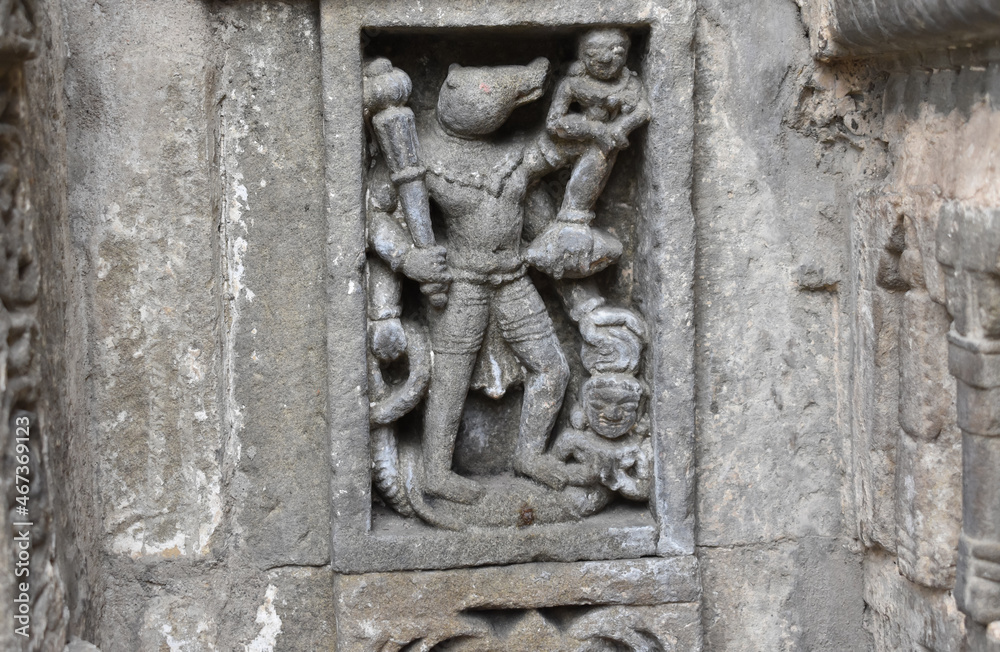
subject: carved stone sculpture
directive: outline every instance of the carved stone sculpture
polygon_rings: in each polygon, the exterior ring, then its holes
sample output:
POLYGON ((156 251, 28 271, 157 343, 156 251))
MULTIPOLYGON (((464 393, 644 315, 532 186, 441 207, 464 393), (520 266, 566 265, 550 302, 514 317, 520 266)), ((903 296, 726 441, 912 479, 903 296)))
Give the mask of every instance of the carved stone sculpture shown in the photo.
MULTIPOLYGON (((957 605, 979 629, 1000 620, 1000 451, 1000 210, 967 207, 955 202, 943 206, 937 234, 937 259, 945 269, 948 308, 953 318, 948 355, 949 371, 956 377, 958 422, 963 438, 963 511, 955 594, 957 605)), ((975 639, 975 632, 970 632, 970 639, 975 639)))
POLYGON ((645 501, 649 498, 652 461, 648 438, 648 428, 638 421, 643 393, 642 385, 632 377, 624 374, 602 374, 586 380, 581 391, 582 407, 574 412, 572 426, 560 433, 553 446, 553 452, 561 461, 574 463, 579 468, 569 482, 584 487, 594 487, 595 495, 591 498, 594 511, 607 504, 615 492, 630 500, 645 501))
MULTIPOLYGON (((594 218, 593 206, 605 185, 618 152, 628 146, 628 136, 635 129, 649 120, 650 114, 643 87, 636 74, 625 66, 630 40, 622 29, 596 29, 581 37, 577 61, 571 66, 569 76, 558 84, 545 126, 551 139, 541 139, 540 144, 547 159, 557 168, 572 163, 573 170, 566 187, 562 206, 555 222, 527 249, 526 258, 532 265, 558 278, 564 275, 585 275, 596 270, 582 263, 616 258, 621 253, 610 243, 608 252, 587 260, 578 258, 592 234, 576 225, 588 225, 594 218), (580 107, 580 112, 571 111, 573 106, 580 107)), ((595 239, 591 249, 600 249, 601 241, 595 239)))
POLYGON ((626 2, 603 8, 507 2, 487 11, 432 1, 421 9, 378 3, 343 6, 321 2, 327 239, 327 390, 331 452, 332 566, 339 572, 448 569, 481 565, 693 554, 693 225, 690 195, 692 113, 690 67, 690 39, 687 7, 626 2))
POLYGON ((373 482, 387 505, 403 516, 417 515, 429 523, 454 530, 473 525, 520 525, 580 518, 600 510, 616 495, 642 503, 650 500, 652 459, 648 431, 640 417, 645 390, 636 376, 645 339, 643 321, 628 308, 609 308, 596 285, 585 278, 613 263, 622 255, 622 243, 608 232, 590 226, 594 206, 630 133, 649 119, 649 108, 636 74, 624 66, 630 39, 621 29, 596 29, 583 36, 569 77, 560 81, 546 122, 526 137, 495 136, 515 108, 541 99, 551 64, 541 57, 525 65, 474 67, 452 64, 437 95, 433 120, 420 121, 406 105, 413 88, 410 78, 384 58, 371 59, 364 68, 364 111, 372 134, 367 179, 367 271, 373 482), (523 478, 486 485, 453 471, 455 445, 467 395, 476 386, 496 399, 520 379, 524 386, 517 432, 513 432, 513 470, 523 478), (580 405, 573 411, 572 423, 550 447, 550 436, 560 413, 571 370, 547 306, 528 273, 529 264, 557 281, 557 292, 584 342, 581 361, 592 377, 582 384, 580 405), (537 182, 547 173, 571 166, 559 212, 537 182), (429 302, 403 315, 403 277, 419 282, 429 302), (422 431, 417 438, 399 432, 399 421, 424 398, 422 431), (441 209, 447 240, 443 247, 435 243, 428 197, 441 209), (429 341, 421 322, 430 326, 429 341))
POLYGON ((403 494, 399 471, 394 422, 414 408, 426 392, 430 373, 429 347, 426 329, 411 323, 401 324, 401 281, 396 272, 423 283, 422 290, 430 296, 433 303, 442 305, 446 298, 444 291, 450 278, 444 266, 444 249, 434 245, 426 188, 423 182, 424 170, 420 165, 412 110, 402 106, 410 95, 410 80, 403 71, 392 67, 387 59, 375 59, 365 66, 364 109, 375 134, 373 145, 382 155, 372 161, 366 208, 369 257, 366 267, 368 297, 370 418, 373 447, 373 481, 387 502, 402 514, 410 516, 413 512, 403 494), (381 365, 391 363, 405 355, 409 364, 409 374, 404 382, 391 386, 383 376, 381 365))

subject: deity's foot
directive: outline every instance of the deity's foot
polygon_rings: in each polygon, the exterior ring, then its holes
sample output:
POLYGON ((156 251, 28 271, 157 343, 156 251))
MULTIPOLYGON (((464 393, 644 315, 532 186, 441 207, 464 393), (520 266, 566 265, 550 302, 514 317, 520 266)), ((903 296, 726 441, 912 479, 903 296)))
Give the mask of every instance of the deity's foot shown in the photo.
POLYGON ((552 457, 544 455, 519 454, 515 456, 514 467, 516 471, 548 486, 552 489, 561 490, 569 483, 570 478, 567 472, 566 465, 552 457))
POLYGON ((599 476, 596 471, 587 465, 576 463, 566 463, 561 467, 567 478, 567 484, 572 486, 589 487, 596 485, 600 483, 599 476))
POLYGON ((428 472, 425 477, 423 489, 427 494, 455 502, 470 504, 477 502, 485 495, 485 490, 479 483, 449 471, 442 472, 428 472))

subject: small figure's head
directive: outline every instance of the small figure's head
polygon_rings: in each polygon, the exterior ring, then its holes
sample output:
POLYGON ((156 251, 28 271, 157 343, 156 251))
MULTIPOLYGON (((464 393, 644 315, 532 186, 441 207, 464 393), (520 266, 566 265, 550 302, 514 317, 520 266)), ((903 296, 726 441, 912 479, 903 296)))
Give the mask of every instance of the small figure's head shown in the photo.
POLYGON ((580 39, 578 50, 578 57, 589 75, 597 79, 605 81, 613 80, 619 76, 624 68, 630 44, 629 36, 622 29, 612 28, 594 29, 586 34, 580 39))
POLYGON ((581 389, 581 395, 584 414, 590 428, 599 435, 608 439, 614 439, 620 437, 629 431, 638 420, 640 404, 643 394, 642 384, 635 377, 625 374, 599 374, 588 379, 581 389))
POLYGON ((451 65, 446 79, 440 90, 437 105, 438 120, 449 133, 466 138, 474 138, 492 133, 506 121, 514 109, 542 97, 549 66, 548 59, 539 58, 524 66, 516 65, 484 67, 466 67, 456 64, 451 65))

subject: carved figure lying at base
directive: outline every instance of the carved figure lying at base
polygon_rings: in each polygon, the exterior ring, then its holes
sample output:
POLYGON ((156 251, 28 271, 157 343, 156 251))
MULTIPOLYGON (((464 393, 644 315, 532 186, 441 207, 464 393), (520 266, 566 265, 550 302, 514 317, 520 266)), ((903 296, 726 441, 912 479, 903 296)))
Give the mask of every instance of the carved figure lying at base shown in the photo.
MULTIPOLYGON (((568 462, 573 470, 571 484, 585 487, 598 484, 631 500, 646 501, 650 495, 652 466, 647 424, 639 419, 643 390, 640 382, 629 374, 612 373, 593 376, 584 383, 580 391, 582 405, 573 412, 571 419, 572 427, 561 432, 550 450, 560 461, 568 462)), ((606 503, 612 496, 606 494, 602 503, 606 503)))

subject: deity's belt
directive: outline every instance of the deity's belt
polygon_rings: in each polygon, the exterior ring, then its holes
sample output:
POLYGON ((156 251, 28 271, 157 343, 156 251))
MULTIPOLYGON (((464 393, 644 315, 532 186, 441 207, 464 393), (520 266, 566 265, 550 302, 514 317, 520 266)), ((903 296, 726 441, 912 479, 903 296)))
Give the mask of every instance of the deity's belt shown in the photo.
POLYGON ((511 271, 501 272, 483 273, 456 267, 449 267, 455 281, 462 281, 479 285, 485 285, 498 286, 518 279, 525 275, 528 267, 525 263, 521 263, 517 268, 511 271))

